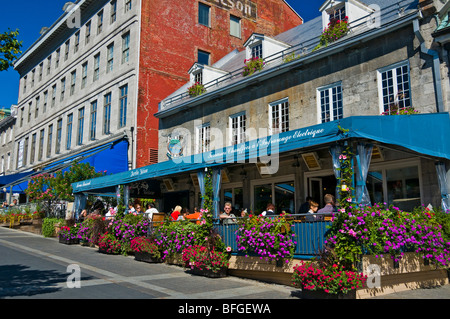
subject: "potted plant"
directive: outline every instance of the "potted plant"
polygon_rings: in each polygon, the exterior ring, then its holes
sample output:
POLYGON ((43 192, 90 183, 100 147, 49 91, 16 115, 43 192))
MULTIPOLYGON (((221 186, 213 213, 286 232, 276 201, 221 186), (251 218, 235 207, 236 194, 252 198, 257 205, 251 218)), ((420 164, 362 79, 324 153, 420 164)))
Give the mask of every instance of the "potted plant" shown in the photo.
POLYGON ((155 242, 155 241, 149 238, 142 236, 136 237, 131 240, 130 249, 134 252, 135 260, 142 261, 150 263, 161 262, 161 254, 158 247, 155 242))
POLYGON ((348 22, 348 18, 347 16, 341 20, 337 19, 331 19, 327 26, 321 34, 319 44, 313 49, 316 50, 320 48, 328 46, 329 44, 338 40, 345 36, 349 32, 348 22))
POLYGON ((294 267, 292 278, 294 287, 302 288, 302 297, 306 299, 356 299, 356 289, 362 288, 368 277, 351 268, 347 268, 338 262, 331 264, 324 262, 302 262, 301 264, 294 267))
POLYGON ((62 226, 60 230, 58 235, 59 239, 59 243, 68 244, 68 245, 73 244, 79 244, 80 240, 78 237, 79 224, 75 224, 71 226, 62 226))
POLYGON ((244 219, 239 220, 239 227, 237 231, 237 244, 238 252, 252 255, 256 255, 269 261, 276 261, 277 265, 281 265, 283 260, 289 261, 293 256, 296 243, 294 239, 294 234, 290 227, 292 222, 291 218, 284 215, 269 217, 265 217, 253 215, 249 215, 249 217, 244 219))
POLYGON ((244 64, 245 64, 243 72, 243 74, 241 75, 246 76, 251 75, 256 72, 262 70, 265 64, 265 63, 262 58, 258 57, 253 57, 255 58, 252 58, 244 60, 244 64))
POLYGON ((204 85, 198 82, 197 82, 192 85, 192 86, 188 88, 188 93, 190 97, 195 97, 202 94, 206 92, 206 90, 204 87, 204 85))
POLYGON ((121 243, 113 234, 106 232, 99 236, 98 244, 99 250, 99 252, 107 254, 120 254, 121 250, 121 243))
POLYGON ((194 245, 184 249, 182 255, 182 259, 184 263, 184 267, 190 269, 191 273, 201 275, 212 278, 218 278, 223 277, 227 275, 227 271, 229 264, 228 262, 229 256, 227 253, 214 249, 209 249, 208 247, 200 245, 194 245))

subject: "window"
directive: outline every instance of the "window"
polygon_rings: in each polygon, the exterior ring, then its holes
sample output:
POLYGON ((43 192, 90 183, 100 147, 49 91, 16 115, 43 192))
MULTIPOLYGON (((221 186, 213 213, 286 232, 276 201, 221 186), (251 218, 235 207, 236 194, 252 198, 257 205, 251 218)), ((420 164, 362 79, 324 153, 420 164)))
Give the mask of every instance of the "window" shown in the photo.
POLYGON ((66 148, 68 151, 71 147, 72 134, 73 122, 73 114, 69 114, 67 118, 67 135, 66 144, 66 148))
POLYGON ((128 86, 126 85, 120 88, 120 99, 119 101, 120 105, 119 126, 120 128, 126 126, 127 114, 127 104, 128 86))
POLYGON ((27 89, 27 77, 26 75, 23 79, 23 94, 25 94, 27 89))
POLYGON ((76 77, 76 71, 73 71, 71 74, 71 82, 70 93, 71 97, 73 95, 75 91, 76 77))
POLYGON ((370 197, 372 203, 386 202, 389 205, 393 205, 400 208, 402 210, 408 211, 421 205, 421 194, 420 183, 419 164, 413 161, 405 162, 400 163, 374 165, 374 169, 368 172, 366 184, 370 197))
POLYGON ((50 55, 47 59, 47 75, 49 75, 51 70, 51 61, 52 57, 50 55))
POLYGON ((86 86, 87 82, 88 63, 89 62, 86 62, 82 64, 82 77, 81 88, 84 88, 86 86))
POLYGON ((75 34, 75 38, 74 53, 76 53, 78 51, 79 47, 80 36, 80 32, 78 30, 75 34))
POLYGON ((26 137, 23 145, 23 150, 22 165, 19 166, 22 166, 27 164, 28 147, 29 143, 29 137, 26 137))
POLYGON ((93 81, 95 81, 99 79, 100 65, 100 53, 94 56, 94 66, 93 81))
POLYGON ((347 16, 346 15, 345 5, 342 5, 341 7, 335 8, 330 11, 329 16, 330 21, 335 20, 345 20, 343 19, 347 16))
POLYGON ((35 112, 35 118, 37 118, 39 114, 40 100, 40 98, 38 97, 36 97, 36 101, 35 112))
POLYGON ((60 152, 62 137, 62 119, 59 119, 57 122, 57 129, 55 151, 58 154, 60 152))
POLYGON ((241 38, 241 19, 235 16, 231 15, 230 16, 230 35, 240 38, 241 38))
POLYGON ((85 111, 84 107, 83 107, 79 109, 78 116, 78 124, 77 141, 77 145, 82 145, 83 143, 84 125, 84 119, 85 111))
POLYGON ((29 124, 31 120, 32 106, 32 102, 29 103, 28 114, 28 122, 29 124))
POLYGON ((70 40, 68 40, 65 44, 65 52, 64 61, 67 61, 69 55, 70 45, 70 40))
POLYGON ((129 61, 130 47, 129 48, 130 40, 130 34, 128 31, 122 38, 122 63, 125 63, 129 61))
POLYGON ((90 39, 91 29, 91 21, 90 21, 86 23, 85 30, 85 44, 88 44, 90 39))
POLYGON ((104 134, 108 134, 110 133, 110 129, 111 109, 111 93, 108 93, 104 98, 104 115, 103 132, 104 134))
POLYGON ((60 54, 60 49, 59 47, 56 51, 56 58, 55 65, 55 69, 59 66, 60 54))
POLYGON ((56 102, 56 84, 52 86, 52 101, 51 106, 54 107, 56 102))
POLYGON ((24 126, 23 125, 24 120, 24 116, 25 110, 23 106, 21 109, 20 123, 20 127, 24 126))
POLYGON ((200 71, 194 74, 194 83, 204 84, 203 83, 203 73, 204 72, 200 71))
POLYGON ((64 100, 65 88, 65 79, 64 77, 61 81, 61 90, 60 101, 63 101, 64 100))
POLYGON ((210 7, 202 3, 199 3, 199 21, 198 19, 199 24, 201 24, 209 27, 210 25, 210 7))
POLYGON ((34 162, 35 158, 36 139, 37 137, 35 132, 32 136, 31 146, 30 163, 31 165, 34 162))
POLYGON ((100 34, 102 32, 103 22, 103 10, 101 11, 97 14, 97 34, 100 34))
POLYGON ((125 13, 131 10, 132 8, 132 0, 126 0, 125 3, 125 13))
POLYGON ((409 67, 407 63, 401 63, 379 70, 378 74, 381 110, 381 113, 386 112, 387 114, 396 113, 398 109, 409 107, 411 107, 410 90, 409 67))
POLYGON ((97 113, 97 101, 95 101, 91 103, 90 121, 90 125, 89 127, 90 133, 89 132, 90 137, 90 140, 95 140, 96 136, 96 131, 97 113))
POLYGON ((38 151, 38 161, 41 161, 43 157, 43 151, 44 143, 45 131, 43 128, 40 132, 39 148, 38 151))
POLYGON ((289 131, 289 104, 288 99, 283 99, 283 100, 275 102, 269 105, 269 120, 270 134, 276 134, 284 132, 289 131))
POLYGON ((39 74, 38 81, 41 81, 42 80, 43 72, 43 62, 42 62, 39 67, 39 74))
POLYGON ((210 53, 204 51, 198 50, 198 57, 197 59, 199 64, 208 65, 209 65, 210 61, 210 53))
POLYGON ((117 1, 115 0, 114 0, 110 2, 111 8, 110 24, 113 24, 116 20, 117 5, 117 1))
POLYGON ((45 91, 43 94, 44 98, 42 99, 44 100, 43 103, 43 113, 46 113, 47 109, 48 95, 48 91, 45 91))
MULTIPOLYGON (((232 207, 236 209, 241 209, 245 206, 242 205, 244 204, 243 199, 243 188, 241 187, 230 187, 232 188, 228 188, 224 189, 224 203, 228 202, 232 203, 232 207)), ((220 206, 223 207, 223 206, 224 205, 220 206)))
POLYGON ((338 84, 334 84, 318 89, 318 98, 320 118, 320 122, 323 123, 343 118, 342 87, 340 83, 338 84))
POLYGON ((52 142, 53 136, 52 138, 53 132, 53 124, 51 124, 50 126, 49 124, 48 132, 47 149, 47 157, 49 157, 51 156, 52 148, 52 142))
POLYGON ((267 203, 273 203, 275 206, 275 213, 278 214, 282 213, 283 211, 290 214, 295 213, 295 184, 293 179, 283 180, 279 178, 276 178, 271 181, 266 181, 262 184, 255 183, 252 188, 253 194, 253 211, 258 214, 259 214, 266 210, 267 203))
POLYGON ((231 145, 234 145, 245 142, 246 119, 246 117, 245 112, 243 112, 234 115, 230 117, 229 121, 229 125, 231 129, 230 132, 231 133, 230 137, 231 145))
POLYGON ((210 132, 211 130, 210 123, 206 123, 201 126, 197 127, 196 134, 196 153, 200 153, 209 152, 210 150, 210 145, 211 139, 210 132))
POLYGON ((107 54, 107 69, 106 71, 107 73, 112 71, 113 70, 114 52, 114 44, 112 44, 107 47, 108 56, 107 54))
POLYGON ((252 58, 263 58, 262 47, 262 43, 259 43, 251 47, 251 54, 252 58))

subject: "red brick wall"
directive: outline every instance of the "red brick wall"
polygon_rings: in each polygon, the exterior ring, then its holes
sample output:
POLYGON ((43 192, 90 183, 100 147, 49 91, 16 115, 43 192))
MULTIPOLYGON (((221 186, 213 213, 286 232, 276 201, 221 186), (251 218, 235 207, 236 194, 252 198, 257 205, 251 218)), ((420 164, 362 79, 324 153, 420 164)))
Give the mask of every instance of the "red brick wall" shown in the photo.
POLYGON ((150 148, 158 149, 158 120, 152 115, 158 111, 158 103, 190 80, 187 71, 197 61, 197 49, 210 52, 211 65, 236 48, 242 50, 243 44, 253 32, 272 36, 276 35, 302 23, 301 18, 288 6, 281 0, 253 0, 257 5, 257 20, 253 21, 243 18, 241 22, 242 35, 241 39, 229 35, 229 15, 232 14, 239 17, 243 17, 242 13, 236 9, 229 11, 215 6, 205 1, 200 1, 211 6, 211 28, 198 24, 198 0, 143 0, 141 11, 141 31, 139 83, 136 137, 136 168, 151 164, 149 160, 150 148))

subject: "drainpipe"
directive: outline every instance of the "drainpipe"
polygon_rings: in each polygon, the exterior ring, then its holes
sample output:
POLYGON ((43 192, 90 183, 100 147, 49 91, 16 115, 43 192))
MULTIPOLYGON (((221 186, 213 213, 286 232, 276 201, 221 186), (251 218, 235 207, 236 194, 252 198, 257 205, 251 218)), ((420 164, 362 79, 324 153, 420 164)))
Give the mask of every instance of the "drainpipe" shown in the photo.
POLYGON ((420 43, 420 49, 422 53, 432 57, 433 59, 433 73, 434 79, 435 95, 437 108, 437 112, 444 112, 444 108, 442 90, 441 77, 440 66, 440 62, 439 55, 437 51, 426 48, 424 39, 420 31, 419 23, 418 19, 414 19, 413 24, 414 32, 420 43))

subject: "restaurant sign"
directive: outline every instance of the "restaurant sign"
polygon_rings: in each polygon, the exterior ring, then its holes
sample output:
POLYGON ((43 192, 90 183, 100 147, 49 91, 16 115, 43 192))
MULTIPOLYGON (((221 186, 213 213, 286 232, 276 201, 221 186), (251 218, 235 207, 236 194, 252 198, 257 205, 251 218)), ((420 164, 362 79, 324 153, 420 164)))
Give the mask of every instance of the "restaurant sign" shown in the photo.
POLYGON ((256 20, 257 16, 257 8, 256 3, 254 3, 248 0, 205 0, 205 1, 227 10, 236 9, 240 11, 245 18, 256 20))

